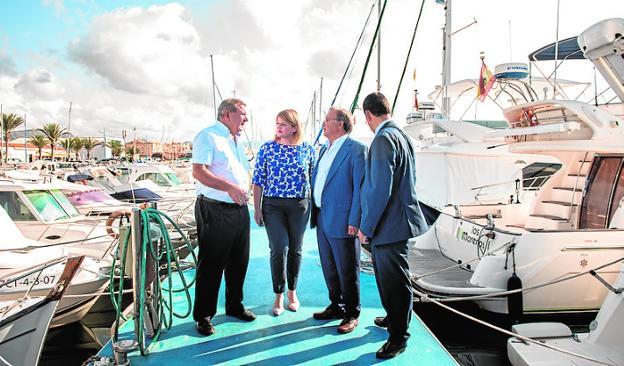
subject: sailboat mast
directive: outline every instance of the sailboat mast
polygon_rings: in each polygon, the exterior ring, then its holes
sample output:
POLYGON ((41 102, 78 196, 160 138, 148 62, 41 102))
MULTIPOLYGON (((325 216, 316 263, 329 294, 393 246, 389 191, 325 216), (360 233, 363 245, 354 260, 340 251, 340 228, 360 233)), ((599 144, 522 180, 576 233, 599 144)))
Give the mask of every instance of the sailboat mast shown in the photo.
POLYGON ((214 71, 213 56, 211 53, 210 58, 211 67, 212 83, 212 89, 213 101, 213 105, 215 117, 215 121, 216 121, 218 117, 217 114, 216 97, 215 86, 214 71))
POLYGON ((445 24, 443 34, 443 60, 442 83, 443 90, 442 109, 442 113, 446 116, 450 118, 450 98, 448 95, 448 89, 451 79, 451 35, 452 31, 451 24, 451 0, 447 0, 444 2, 445 6, 445 24))

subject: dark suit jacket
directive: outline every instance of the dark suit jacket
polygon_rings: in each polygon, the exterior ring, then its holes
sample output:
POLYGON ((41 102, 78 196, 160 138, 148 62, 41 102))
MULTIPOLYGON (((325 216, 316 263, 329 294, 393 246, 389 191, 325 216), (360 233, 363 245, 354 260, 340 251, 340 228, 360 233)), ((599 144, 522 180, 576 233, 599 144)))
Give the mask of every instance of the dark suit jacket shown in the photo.
MULTIPOLYGON (((321 204, 325 220, 323 224, 326 235, 337 238, 348 238, 347 226, 351 225, 359 229, 361 215, 360 194, 360 188, 363 181, 367 147, 363 144, 348 137, 338 151, 331 165, 322 191, 321 204)), ((316 179, 318 164, 326 150, 325 146, 321 149, 312 178, 312 184, 313 190, 316 179)), ((316 218, 318 210, 312 198, 311 228, 317 225, 316 218)))
POLYGON ((382 128, 372 141, 366 166, 365 178, 362 190, 362 219, 360 230, 369 238, 372 245, 380 245, 398 242, 420 235, 428 229, 417 200, 416 193, 416 173, 414 151, 413 145, 407 136, 393 121, 389 121, 382 128))

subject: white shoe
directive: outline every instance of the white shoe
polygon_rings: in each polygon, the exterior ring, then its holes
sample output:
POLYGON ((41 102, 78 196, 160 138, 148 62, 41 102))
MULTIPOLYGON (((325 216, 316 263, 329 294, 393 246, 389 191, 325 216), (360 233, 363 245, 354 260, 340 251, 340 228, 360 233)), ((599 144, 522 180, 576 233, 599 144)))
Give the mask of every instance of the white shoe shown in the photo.
POLYGON ((290 289, 287 293, 287 296, 289 300, 288 309, 294 312, 296 312, 300 307, 300 303, 298 299, 295 291, 290 291, 290 289))
POLYGON ((283 294, 276 294, 276 297, 275 301, 273 305, 272 312, 274 316, 278 316, 282 314, 285 310, 283 304, 283 294))

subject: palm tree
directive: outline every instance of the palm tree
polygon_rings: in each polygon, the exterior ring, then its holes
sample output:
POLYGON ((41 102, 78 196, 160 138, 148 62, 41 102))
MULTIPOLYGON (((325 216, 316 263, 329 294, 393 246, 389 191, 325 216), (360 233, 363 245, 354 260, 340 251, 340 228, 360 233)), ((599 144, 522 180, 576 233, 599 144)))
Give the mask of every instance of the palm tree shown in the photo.
POLYGON ((87 152, 87 160, 90 160, 91 156, 91 151, 96 147, 102 145, 102 142, 100 142, 91 137, 87 137, 89 138, 84 138, 82 141, 82 146, 87 152))
POLYGON ((112 140, 107 143, 107 145, 110 149, 111 147, 113 157, 119 157, 121 154, 122 150, 122 146, 121 141, 113 140, 112 140))
POLYGON ((5 152, 4 161, 6 165, 8 158, 8 144, 10 132, 19 126, 24 123, 24 119, 12 113, 10 114, 2 114, 2 128, 4 132, 5 152))
POLYGON ((129 159, 132 163, 134 160, 135 155, 139 152, 138 151, 137 148, 133 146, 129 146, 125 148, 126 157, 127 159, 129 155, 129 159))
POLYGON ((70 159, 71 150, 73 149, 74 140, 75 139, 71 137, 67 137, 61 141, 61 147, 62 147, 66 150, 67 156, 67 161, 71 160, 70 159))
POLYGON ((79 153, 80 151, 83 147, 83 138, 77 137, 73 137, 72 140, 72 149, 74 150, 75 154, 76 160, 79 160, 79 153))
POLYGON ((45 137, 49 140, 51 148, 52 160, 54 160, 54 148, 60 138, 65 131, 65 129, 60 127, 60 125, 55 123, 51 123, 44 125, 40 132, 44 133, 45 137))
POLYGON ((49 142, 47 138, 43 135, 38 133, 35 135, 30 137, 29 142, 38 148, 39 158, 40 160, 42 157, 42 149, 47 146, 49 142))

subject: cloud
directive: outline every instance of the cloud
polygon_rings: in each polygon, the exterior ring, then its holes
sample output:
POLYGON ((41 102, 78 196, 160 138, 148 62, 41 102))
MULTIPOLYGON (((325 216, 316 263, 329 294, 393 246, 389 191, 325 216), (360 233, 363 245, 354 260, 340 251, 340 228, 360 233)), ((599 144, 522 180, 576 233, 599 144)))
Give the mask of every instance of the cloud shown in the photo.
MULTIPOLYGON (((201 55, 201 44, 199 35, 191 20, 190 15, 183 6, 174 3, 165 5, 155 5, 148 8, 122 8, 102 15, 96 18, 85 36, 75 40, 69 45, 69 53, 71 58, 107 80, 114 88, 132 93, 174 97, 184 97, 192 101, 207 100, 210 92, 210 68, 209 58, 201 55)), ((236 60, 227 60, 227 70, 237 69, 236 60)))
POLYGON ((0 75, 5 75, 14 76, 18 73, 16 71, 16 67, 15 63, 11 57, 7 55, 4 55, 0 53, 0 75))
POLYGON ((63 0, 42 0, 42 4, 45 6, 49 6, 53 8, 58 15, 60 13, 65 9, 63 0))
POLYGON ((17 92, 24 97, 34 100, 54 100, 59 98, 64 92, 62 88, 58 85, 49 71, 45 69, 36 69, 20 75, 14 87, 17 92))
POLYGON ((345 59, 346 54, 333 49, 329 49, 325 50, 321 50, 313 53, 310 57, 308 64, 311 72, 318 77, 329 75, 335 76, 343 73, 347 63, 345 59))

